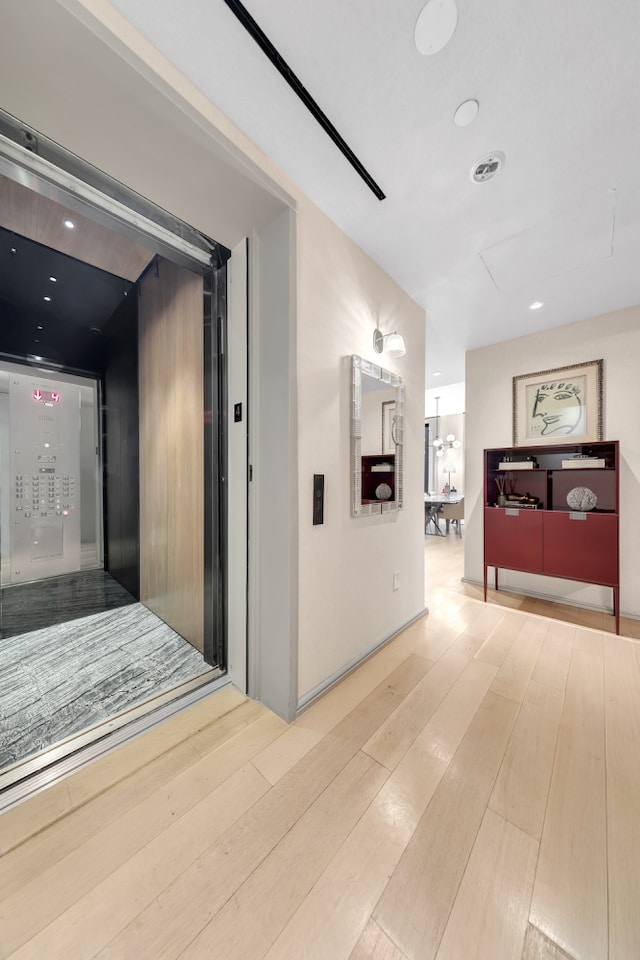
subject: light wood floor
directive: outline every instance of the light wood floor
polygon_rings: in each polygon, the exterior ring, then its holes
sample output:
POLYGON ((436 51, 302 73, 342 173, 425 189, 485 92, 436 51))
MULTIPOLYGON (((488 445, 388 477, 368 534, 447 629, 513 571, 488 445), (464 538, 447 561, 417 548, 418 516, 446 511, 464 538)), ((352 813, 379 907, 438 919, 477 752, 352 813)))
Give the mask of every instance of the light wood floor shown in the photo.
POLYGON ((303 958, 369 960, 520 960, 630 960, 640 957, 640 649, 634 640, 478 600, 459 583, 461 542, 452 536, 434 548, 427 538, 430 611, 288 727, 263 707, 226 690, 0 817, 0 956, 5 960, 169 960, 299 960, 303 958))
MULTIPOLYGON (((490 588, 493 581, 493 568, 489 569, 488 599, 491 603, 536 614, 595 629, 615 632, 615 619, 612 614, 520 595, 505 591, 496 591, 490 588)), ((452 532, 446 538, 428 534, 425 538, 426 561, 431 586, 441 586, 479 600, 483 600, 483 590, 481 586, 461 582, 463 563, 463 541, 452 532)), ((640 621, 620 617, 620 635, 640 640, 640 621)))

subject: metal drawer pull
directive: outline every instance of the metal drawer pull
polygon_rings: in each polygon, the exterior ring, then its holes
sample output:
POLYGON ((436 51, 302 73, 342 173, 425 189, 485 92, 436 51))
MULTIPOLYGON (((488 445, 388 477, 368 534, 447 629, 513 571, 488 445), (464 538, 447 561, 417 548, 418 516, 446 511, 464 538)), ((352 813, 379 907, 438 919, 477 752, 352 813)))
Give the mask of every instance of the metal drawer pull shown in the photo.
POLYGON ((587 512, 569 512, 569 520, 587 520, 587 512))
POLYGON ((508 516, 519 516, 520 510, 511 508, 506 508, 505 511, 505 515, 508 516))

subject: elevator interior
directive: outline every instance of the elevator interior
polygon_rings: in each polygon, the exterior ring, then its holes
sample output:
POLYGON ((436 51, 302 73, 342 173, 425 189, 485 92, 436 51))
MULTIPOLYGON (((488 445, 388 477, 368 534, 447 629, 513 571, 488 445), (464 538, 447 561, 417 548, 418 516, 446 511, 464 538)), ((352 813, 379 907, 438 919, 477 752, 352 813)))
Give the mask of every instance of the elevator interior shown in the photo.
MULTIPOLYGON (((99 450, 99 381, 0 360, 0 587, 0 636, 4 638, 67 619, 76 611, 93 612, 98 604, 74 603, 68 591, 63 603, 60 581, 56 590, 45 589, 41 581, 103 568, 102 497, 99 450), (29 589, 5 589, 29 583, 29 589)), ((82 578, 65 579, 83 588, 82 578)))
MULTIPOLYGON (((0 176, 0 644, 27 637, 26 649, 49 626, 80 621, 72 642, 79 644, 110 610, 130 608, 125 634, 144 622, 146 658, 162 650, 164 683, 222 666, 219 631, 211 643, 211 621, 223 622, 219 611, 205 608, 217 595, 206 578, 220 571, 218 530, 202 528, 218 516, 206 490, 205 469, 214 487, 219 468, 217 447, 207 450, 204 386, 217 396, 221 384, 206 374, 206 281, 162 257, 153 248, 110 233, 106 228, 11 179, 0 176), (205 548, 215 554, 216 564, 206 563, 205 548), (184 503, 174 494, 184 489, 184 503)), ((119 711, 126 702, 124 680, 112 699, 119 711)), ((0 722, 15 699, 13 690, 0 709, 0 722)), ((98 628, 93 640, 100 657, 104 638, 98 628)), ((37 703, 26 711, 40 722, 37 703)), ((146 678, 140 686, 147 698, 151 692, 146 678)), ((98 716, 93 709, 84 711, 90 723, 98 716)), ((215 432, 215 421, 209 412, 209 432, 215 432)))
MULTIPOLYGON (((137 378, 136 298, 134 281, 115 276, 3 227, 0 235, 0 638, 105 609, 99 591, 90 605, 79 573, 105 568, 123 589, 110 592, 124 604, 139 599, 138 557, 137 378), (123 428, 130 462, 115 457, 114 432, 121 447, 123 428), (130 507, 125 509, 126 535, 122 531, 123 488, 130 507), (66 583, 84 596, 84 602, 73 603, 73 590, 64 591, 66 583), (105 402, 107 383, 113 396, 111 407, 105 402), (107 496, 116 500, 108 514, 107 496)), ((27 190, 21 199, 31 201, 27 190)))

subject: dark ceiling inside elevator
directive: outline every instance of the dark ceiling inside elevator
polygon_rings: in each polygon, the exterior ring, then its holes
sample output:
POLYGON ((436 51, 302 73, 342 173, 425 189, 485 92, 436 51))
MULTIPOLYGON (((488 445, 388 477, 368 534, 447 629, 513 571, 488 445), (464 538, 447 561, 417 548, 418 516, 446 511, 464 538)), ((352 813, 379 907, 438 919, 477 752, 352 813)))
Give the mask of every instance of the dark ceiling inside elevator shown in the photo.
POLYGON ((17 357, 39 356, 43 360, 68 367, 99 372, 101 348, 111 318, 119 310, 128 294, 133 297, 135 284, 0 227, 0 352, 17 357))

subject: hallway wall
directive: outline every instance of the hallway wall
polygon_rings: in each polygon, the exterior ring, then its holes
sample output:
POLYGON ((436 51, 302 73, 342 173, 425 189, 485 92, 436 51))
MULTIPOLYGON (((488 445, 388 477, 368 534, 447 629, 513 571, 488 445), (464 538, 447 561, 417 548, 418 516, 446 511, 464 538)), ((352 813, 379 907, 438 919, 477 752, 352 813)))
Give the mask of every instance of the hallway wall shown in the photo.
POLYGON ((298 317, 299 521, 300 555, 299 574, 299 696, 308 696, 371 646, 384 639, 424 609, 423 470, 424 438, 424 312, 367 256, 311 203, 301 201, 298 214, 298 317), (397 513, 352 519, 350 495, 350 356, 355 353, 402 376, 405 388, 404 508, 397 513), (398 360, 374 353, 372 340, 376 325, 385 333, 396 330, 406 338, 407 354, 398 360), (325 474, 324 525, 312 526, 313 473, 325 474), (393 591, 393 571, 400 572, 400 590, 393 591))
MULTIPOLYGON (((640 393, 638 389, 638 358, 640 354, 640 305, 469 352, 466 359, 466 423, 465 578, 479 582, 483 579, 483 449, 489 447, 510 446, 512 442, 512 377, 602 358, 604 362, 604 440, 620 440, 620 600, 622 613, 640 618, 640 594, 637 588, 640 577, 640 554, 637 548, 637 531, 640 527, 640 393)), ((500 575, 503 585, 547 596, 611 609, 611 589, 547 577, 504 571, 500 575)))

